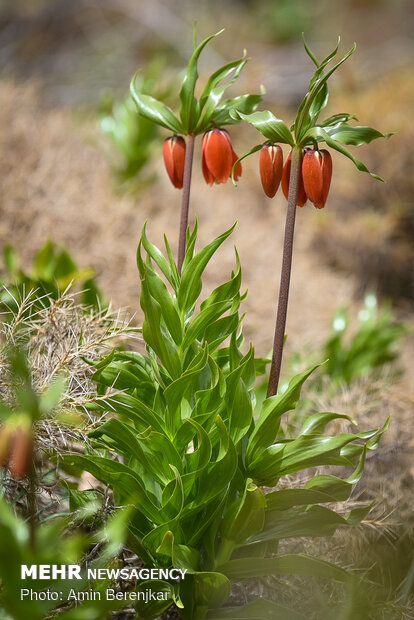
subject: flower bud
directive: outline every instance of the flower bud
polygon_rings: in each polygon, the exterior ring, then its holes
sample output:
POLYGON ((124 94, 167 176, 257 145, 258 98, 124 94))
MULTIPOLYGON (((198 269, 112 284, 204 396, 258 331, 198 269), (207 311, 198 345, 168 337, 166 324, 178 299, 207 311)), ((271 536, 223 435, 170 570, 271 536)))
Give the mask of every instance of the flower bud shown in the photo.
MULTIPOLYGON (((291 166, 292 152, 290 152, 286 160, 283 170, 281 182, 282 186, 282 189, 286 199, 288 199, 291 166)), ((302 173, 300 170, 297 202, 297 206, 302 207, 306 204, 307 200, 307 196, 304 187, 302 173)))
POLYGON ((20 480, 26 475, 29 470, 33 456, 33 440, 31 428, 17 428, 14 432, 11 440, 12 444, 9 468, 11 476, 16 480, 20 480))
POLYGON ((266 195, 271 198, 275 195, 279 186, 281 180, 283 168, 283 154, 280 146, 273 144, 269 144, 262 147, 260 153, 260 160, 259 164, 260 172, 260 176, 263 188, 266 195))
POLYGON ((321 209, 325 206, 329 191, 331 182, 332 174, 332 159, 330 153, 325 149, 321 149, 320 151, 322 158, 322 179, 323 183, 321 199, 316 203, 315 202, 315 207, 321 209))
MULTIPOLYGON (((202 144, 202 169, 205 180, 209 185, 213 185, 214 182, 219 183, 226 183, 231 174, 232 168, 238 157, 233 149, 230 137, 227 131, 216 128, 206 132, 203 137, 202 144)), ((234 176, 236 182, 241 175, 242 171, 241 164, 237 163, 234 176)))
POLYGON ((304 155, 302 165, 302 173, 305 191, 309 199, 316 205, 322 200, 323 181, 322 170, 322 164, 323 158, 319 150, 308 149, 304 155))
POLYGON ((172 183, 176 188, 181 189, 183 186, 184 168, 185 162, 186 144, 184 138, 181 136, 173 136, 164 140, 163 147, 163 154, 164 162, 167 172, 172 183))

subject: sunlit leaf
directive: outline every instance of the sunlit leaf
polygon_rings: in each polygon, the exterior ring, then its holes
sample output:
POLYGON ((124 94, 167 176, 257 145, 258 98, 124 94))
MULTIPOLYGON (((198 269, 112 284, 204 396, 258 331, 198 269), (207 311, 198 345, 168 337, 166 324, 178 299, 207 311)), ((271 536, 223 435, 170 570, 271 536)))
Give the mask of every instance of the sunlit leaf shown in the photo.
POLYGON ((182 125, 173 112, 167 105, 157 100, 149 95, 144 94, 139 91, 136 84, 136 76, 133 77, 130 87, 131 95, 137 107, 139 114, 140 114, 151 121, 168 129, 175 133, 185 133, 182 125))
POLYGON ((239 117, 251 124, 264 136, 269 140, 273 142, 277 142, 289 144, 293 146, 294 142, 293 137, 287 126, 282 120, 277 118, 269 111, 255 112, 251 114, 247 114, 234 110, 233 115, 234 118, 239 117))
POLYGON ((180 93, 181 106, 180 111, 180 115, 181 121, 186 133, 190 133, 194 130, 197 121, 196 116, 197 106, 197 102, 194 95, 195 87, 198 77, 198 73, 197 66, 199 57, 205 46, 214 38, 223 32, 221 29, 219 32, 204 39, 195 49, 190 59, 186 72, 180 93))

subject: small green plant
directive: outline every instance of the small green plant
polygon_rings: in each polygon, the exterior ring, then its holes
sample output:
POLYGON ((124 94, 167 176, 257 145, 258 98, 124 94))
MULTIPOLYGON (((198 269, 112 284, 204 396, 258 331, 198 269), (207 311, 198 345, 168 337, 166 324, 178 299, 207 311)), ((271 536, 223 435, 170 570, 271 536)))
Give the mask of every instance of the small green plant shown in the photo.
MULTIPOLYGON (((110 140, 121 158, 121 162, 114 164, 115 176, 121 187, 132 189, 142 188, 152 182, 153 178, 144 174, 145 168, 151 159, 159 143, 159 133, 157 125, 137 112, 136 106, 129 96, 119 101, 114 100, 109 96, 102 98, 100 113, 100 125, 103 132, 110 140)), ((157 85, 157 78, 162 71, 163 63, 157 59, 149 65, 144 73, 137 73, 135 80, 135 88, 142 94, 147 96, 156 94, 157 99, 164 102, 168 97, 172 87, 168 87, 159 92, 157 85)))
POLYGON ((336 314, 333 321, 333 334, 324 345, 322 355, 327 361, 323 371, 334 381, 350 383, 354 379, 369 374, 374 370, 396 360, 398 353, 398 342, 407 331, 403 324, 397 322, 387 307, 378 308, 377 300, 374 294, 368 294, 358 315, 358 328, 355 334, 347 338, 350 325, 347 311, 343 309, 336 314))
POLYGON ((3 268, 0 272, 0 311, 2 320, 7 322, 18 309, 23 299, 32 295, 36 302, 30 305, 32 312, 56 299, 72 284, 76 284, 80 293, 80 303, 86 306, 98 308, 104 306, 103 298, 95 280, 93 269, 79 269, 72 256, 65 247, 56 245, 53 241, 49 240, 37 250, 32 263, 31 271, 27 272, 20 269, 18 253, 11 245, 6 245, 3 251, 3 268))
MULTIPOLYGON (((375 377, 375 374, 386 367, 390 367, 393 374, 398 374, 399 370, 395 363, 399 356, 399 346, 401 338, 407 333, 407 327, 402 323, 396 320, 388 304, 379 305, 376 297, 372 292, 364 297, 364 303, 358 312, 356 321, 350 320, 348 308, 340 308, 334 315, 331 333, 321 347, 316 350, 297 351, 291 357, 289 361, 290 370, 288 376, 296 372, 301 368, 313 364, 320 359, 326 360, 318 374, 312 381, 314 387, 320 390, 322 377, 329 377, 334 388, 339 384, 350 384, 356 379, 364 377, 375 377)), ((265 388, 261 384, 260 393, 265 388)), ((286 375, 283 383, 286 385, 286 375)))
MULTIPOLYGON (((268 397, 255 412, 254 389, 256 375, 263 372, 265 361, 255 358, 252 346, 244 356, 240 350, 242 343, 240 305, 241 270, 238 261, 230 279, 218 287, 199 305, 202 273, 216 250, 231 233, 231 229, 195 254, 197 228, 189 235, 181 275, 166 243, 167 257, 148 241, 144 229, 137 255, 141 282, 141 306, 145 314, 143 331, 148 353, 116 350, 96 365, 95 378, 103 398, 93 407, 118 413, 89 433, 97 452, 65 456, 65 465, 88 471, 113 489, 116 505, 135 505, 129 524, 128 546, 148 565, 187 569, 186 578, 177 584, 159 582, 156 587, 169 590, 184 619, 195 620, 222 618, 221 607, 227 600, 232 582, 271 574, 298 573, 351 583, 351 575, 341 568, 305 554, 284 554, 277 551, 279 539, 303 536, 332 535, 337 527, 358 524, 370 509, 370 505, 341 515, 326 505, 346 500, 363 472, 366 451, 375 449, 385 428, 365 432, 324 435, 328 422, 339 419, 353 423, 347 415, 322 412, 307 416, 297 436, 288 435, 282 415, 296 407, 303 384, 317 366, 293 378, 284 394, 268 397), (320 465, 352 466, 354 472, 344 479, 325 474, 315 476, 301 488, 280 488, 265 494, 260 486, 273 487, 281 477, 320 465), (122 389, 124 393, 111 396, 111 388, 122 389)), ((278 604, 260 600, 240 613, 252 613, 256 607, 262 614, 288 613, 278 604)), ((148 604, 137 608, 140 617, 152 618, 163 610, 148 604)))

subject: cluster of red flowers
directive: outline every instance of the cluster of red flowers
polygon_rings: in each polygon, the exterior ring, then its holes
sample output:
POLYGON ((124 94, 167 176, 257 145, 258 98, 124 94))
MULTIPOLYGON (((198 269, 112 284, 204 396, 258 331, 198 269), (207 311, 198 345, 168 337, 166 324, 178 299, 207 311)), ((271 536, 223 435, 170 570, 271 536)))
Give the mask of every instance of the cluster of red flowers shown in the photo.
MULTIPOLYGON (((298 192, 297 205, 303 207, 309 199, 319 210, 325 206, 330 186, 332 174, 332 159, 328 151, 324 149, 319 150, 307 147, 303 153, 298 192)), ((215 128, 205 133, 202 140, 202 171, 206 182, 211 186, 215 183, 224 183, 229 179, 233 166, 238 158, 233 148, 229 134, 226 130, 215 128)), ((280 184, 286 199, 288 198, 292 153, 290 152, 284 165, 282 149, 278 144, 266 144, 260 150, 260 175, 263 188, 266 195, 271 198, 275 195, 280 184)), ((163 146, 164 163, 171 181, 175 187, 180 189, 183 187, 186 147, 185 139, 180 136, 173 136, 166 139, 163 146)), ((242 167, 240 161, 235 168, 234 177, 237 182, 242 173, 242 167)))
POLYGON ((29 471, 33 455, 33 438, 31 428, 21 428, 23 427, 12 428, 4 424, 0 431, 0 467, 4 467, 8 466, 11 476, 16 480, 22 479, 29 471))
MULTIPOLYGON (((202 171, 206 182, 211 186, 215 183, 226 183, 231 174, 233 165, 237 161, 238 157, 233 148, 230 136, 226 130, 215 128, 205 133, 202 140, 202 171)), ((165 166, 170 179, 175 188, 181 189, 183 185, 186 145, 184 138, 180 136, 172 136, 165 140, 163 146, 163 153, 165 166)), ((238 180, 242 172, 242 167, 239 162, 235 169, 234 179, 238 180)))
MULTIPOLYGON (((298 190, 297 206, 303 207, 309 199, 319 210, 325 206, 329 191, 332 174, 332 159, 330 153, 324 149, 319 150, 306 148, 303 155, 298 190)), ((283 167, 283 156, 281 147, 273 144, 263 145, 260 154, 260 173, 263 189, 268 197, 274 197, 281 181, 284 196, 288 198, 291 165, 292 153, 290 152, 283 167)))

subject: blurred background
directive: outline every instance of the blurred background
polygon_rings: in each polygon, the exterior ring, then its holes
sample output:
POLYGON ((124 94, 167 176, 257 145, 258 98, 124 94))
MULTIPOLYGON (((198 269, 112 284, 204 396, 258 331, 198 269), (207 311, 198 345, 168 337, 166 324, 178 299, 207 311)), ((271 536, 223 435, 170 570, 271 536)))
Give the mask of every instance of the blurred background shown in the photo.
MULTIPOLYGON (((385 185, 356 170, 351 162, 334 154, 334 175, 327 207, 319 213, 310 204, 298 212, 287 343, 286 366, 306 364, 309 351, 323 349, 331 336, 333 318, 340 308, 347 307, 350 335, 360 329, 366 294, 376 307, 392 306, 393 318, 407 327, 398 355, 399 371, 322 392, 317 406, 354 415, 361 423, 382 424, 389 412, 394 418, 383 448, 371 459, 365 484, 385 505, 412 536, 414 483, 414 345, 414 163, 412 114, 414 101, 414 4, 409 0, 313 0, 250 0, 208 1, 172 0, 0 0, 0 250, 7 250, 0 272, 4 281, 17 265, 28 274, 41 247, 49 240, 65 248, 82 268, 91 269, 105 299, 125 308, 140 322, 139 285, 134 256, 141 228, 147 219, 149 239, 161 246, 165 231, 175 252, 177 245, 180 194, 169 183, 162 162, 162 141, 169 134, 138 118, 128 97, 130 77, 139 69, 142 88, 176 108, 182 72, 191 53, 193 24, 196 19, 199 40, 225 27, 225 32, 207 47, 200 60, 201 81, 220 65, 241 56, 245 48, 252 59, 231 91, 235 95, 267 88, 261 109, 270 109, 290 125, 313 70, 301 41, 301 32, 319 59, 334 47, 339 34, 344 53, 357 41, 357 51, 330 81, 330 98, 325 116, 339 111, 354 114, 362 124, 397 133, 388 141, 380 140, 354 151, 370 168, 388 181, 385 185)), ((234 265, 234 243, 240 253, 245 287, 249 289, 244 330, 260 355, 268 355, 272 343, 286 203, 280 191, 273 201, 266 198, 259 183, 257 155, 247 159, 237 189, 230 184, 207 188, 201 175, 199 143, 193 177, 191 221, 199 217, 201 245, 239 220, 231 242, 221 248, 205 279, 207 291, 228 275, 234 265)), ((230 129, 236 153, 242 154, 261 141, 253 127, 241 126, 230 129)), ((379 343, 382 327, 375 334, 379 343)))

